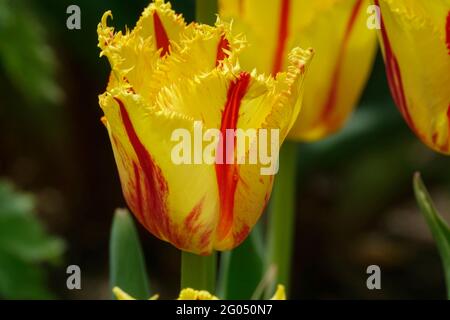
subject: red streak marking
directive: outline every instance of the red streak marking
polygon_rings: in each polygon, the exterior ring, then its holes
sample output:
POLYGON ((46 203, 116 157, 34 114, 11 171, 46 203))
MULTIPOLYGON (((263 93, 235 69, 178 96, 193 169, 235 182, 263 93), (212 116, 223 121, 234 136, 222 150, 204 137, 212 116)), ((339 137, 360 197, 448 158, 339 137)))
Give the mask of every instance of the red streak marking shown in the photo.
POLYGON ((303 62, 300 66, 300 68, 301 74, 305 74, 305 65, 303 62))
POLYGON ((446 141, 444 147, 442 149, 443 152, 448 152, 450 147, 449 143, 450 141, 450 105, 449 103, 447 110, 446 116, 447 116, 448 125, 448 129, 446 141))
MULTIPOLYGON (((388 37, 383 18, 381 17, 381 31, 383 43, 384 45, 386 70, 388 81, 390 88, 394 101, 402 114, 405 120, 411 129, 419 135, 420 135, 414 124, 414 123, 408 109, 406 98, 404 90, 402 78, 398 61, 394 54, 388 37)), ((375 5, 379 6, 379 0, 375 0, 375 5)))
POLYGON ((112 135, 112 139, 115 146, 120 157, 119 157, 123 167, 125 167, 124 168, 128 166, 128 164, 126 160, 127 159, 127 155, 122 145, 116 137, 115 135, 112 135))
MULTIPOLYGON (((242 72, 237 79, 230 84, 227 95, 227 100, 222 114, 221 127, 221 137, 219 141, 219 145, 215 167, 216 171, 216 177, 218 184, 220 203, 220 214, 217 233, 219 240, 223 239, 231 229, 233 220, 234 198, 239 175, 238 166, 234 161, 228 161, 233 163, 227 164, 227 159, 231 155, 227 155, 226 149, 226 130, 231 129, 236 130, 241 102, 247 91, 251 79, 249 73, 242 72)), ((234 137, 234 146, 236 142, 236 137, 234 137)))
POLYGON ((199 201, 199 202, 191 211, 185 219, 184 222, 185 229, 187 234, 195 234, 198 230, 200 226, 201 225, 197 223, 197 221, 202 211, 203 203, 203 199, 199 201))
POLYGON ((336 106, 337 100, 339 81, 340 76, 342 71, 341 69, 345 55, 356 20, 361 8, 362 0, 358 0, 355 4, 346 27, 344 37, 341 45, 339 49, 336 65, 334 69, 330 83, 331 85, 327 97, 327 99, 323 107, 318 119, 318 123, 327 123, 332 115, 333 110, 336 106))
POLYGON ((169 53, 169 39, 162 23, 156 11, 153 14, 154 27, 157 49, 162 49, 160 56, 162 57, 169 53))
POLYGON ((269 192, 268 191, 265 195, 264 199, 265 207, 269 201, 271 193, 269 192))
POLYGON ((229 41, 224 37, 226 36, 222 35, 218 44, 217 50, 216 61, 216 66, 218 66, 221 61, 222 61, 229 56, 228 55, 224 50, 230 50, 229 41))
MULTIPOLYGON (((122 119, 126 132, 135 152, 139 162, 136 166, 139 172, 138 164, 143 173, 143 177, 145 197, 145 201, 142 200, 138 207, 142 209, 142 213, 147 223, 146 227, 156 236, 161 238, 163 236, 173 243, 177 244, 173 234, 171 233, 170 222, 168 218, 166 204, 166 196, 168 192, 168 186, 159 168, 155 165, 153 160, 150 155, 141 142, 135 131, 130 119, 127 111, 124 105, 120 99, 114 98, 119 105, 122 119), (146 205, 144 209, 144 204, 146 205)), ((141 184, 137 182, 136 186, 141 184)))
POLYGON ((128 93, 132 93, 134 94, 136 93, 132 86, 131 85, 127 77, 124 76, 123 78, 124 82, 126 82, 129 86, 130 84, 130 87, 126 89, 128 93))
POLYGON ((289 16, 290 0, 282 0, 280 15, 279 26, 279 30, 278 41, 276 50, 274 60, 272 71, 272 75, 275 76, 279 72, 280 72, 282 68, 283 58, 285 52, 287 39, 289 34, 288 25, 289 27, 289 16))
POLYGON ((450 54, 450 12, 449 10, 446 20, 446 40, 448 51, 449 56, 450 54))
POLYGON ((245 239, 249 233, 250 229, 248 225, 244 225, 239 232, 238 232, 233 235, 234 239, 234 246, 236 246, 242 243, 245 239))
POLYGON ((432 136, 432 140, 433 146, 439 150, 440 151, 444 153, 448 152, 449 150, 450 144, 449 146, 450 138, 450 105, 449 103, 446 114, 448 124, 447 131, 448 129, 446 139, 444 143, 440 145, 438 145, 439 132, 434 132, 432 136))
POLYGON ((239 16, 242 17, 243 17, 244 11, 244 0, 239 0, 238 5, 239 16))
POLYGON ((133 160, 133 166, 135 178, 136 196, 136 202, 137 206, 136 210, 137 215, 141 218, 139 220, 144 224, 146 224, 143 213, 143 199, 142 192, 139 169, 136 163, 133 160))
MULTIPOLYGON (((200 248, 204 248, 206 247, 210 244, 212 231, 211 230, 207 230, 209 231, 206 231, 201 235, 200 240, 199 246, 200 248)), ((203 253, 202 255, 204 255, 203 253)))
POLYGON ((439 133, 438 132, 434 132, 432 135, 432 139, 433 145, 437 145, 437 141, 439 136, 439 133))

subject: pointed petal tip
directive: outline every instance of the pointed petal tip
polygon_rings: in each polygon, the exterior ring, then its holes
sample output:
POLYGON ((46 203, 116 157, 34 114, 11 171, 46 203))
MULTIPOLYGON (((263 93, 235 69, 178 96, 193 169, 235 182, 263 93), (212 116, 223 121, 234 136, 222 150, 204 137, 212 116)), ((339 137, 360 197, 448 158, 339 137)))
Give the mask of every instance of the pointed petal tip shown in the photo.
POLYGON ((286 300, 286 296, 285 289, 284 285, 278 284, 277 287, 276 291, 274 295, 271 299, 272 300, 286 300))

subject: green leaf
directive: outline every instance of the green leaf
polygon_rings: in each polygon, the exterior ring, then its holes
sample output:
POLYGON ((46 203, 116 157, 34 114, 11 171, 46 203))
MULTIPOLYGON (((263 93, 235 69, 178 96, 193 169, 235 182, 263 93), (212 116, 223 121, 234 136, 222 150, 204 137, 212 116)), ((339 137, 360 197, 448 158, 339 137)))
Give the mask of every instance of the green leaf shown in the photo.
POLYGON ((221 256, 218 290, 218 296, 223 299, 251 299, 263 276, 263 268, 264 264, 263 253, 263 245, 261 225, 257 224, 247 239, 238 247, 231 251, 223 252, 221 256))
POLYGON ((31 102, 42 102, 59 103, 63 97, 61 89, 55 78, 56 64, 57 60, 53 51, 46 40, 42 21, 39 21, 29 3, 20 1, 10 1, 0 0, 0 37, 2 40, 0 43, 0 65, 6 74, 27 99, 31 99, 31 102))
POLYGON ((28 194, 15 192, 12 185, 6 181, 0 181, 0 211, 1 215, 28 215, 34 208, 34 201, 32 196, 28 194))
POLYGON ((7 299, 51 299, 55 298, 52 293, 48 289, 46 283, 47 278, 44 268, 41 266, 35 266, 15 255, 0 250, 0 295, 7 299))
POLYGON ((446 282, 448 299, 450 300, 450 228, 437 211, 427 190, 421 178, 420 173, 415 173, 413 181, 414 189, 417 201, 422 212, 435 240, 441 256, 446 282))
POLYGON ((43 225, 34 214, 34 200, 31 195, 17 192, 10 183, 0 180, 0 296, 9 299, 44 299, 53 298, 46 285, 46 274, 43 263, 50 262, 59 262, 65 246, 62 240, 46 233, 43 225))
POLYGON ((33 262, 41 262, 45 261, 54 262, 58 261, 64 249, 64 242, 60 239, 54 237, 50 237, 46 234, 44 229, 35 216, 10 216, 0 215, 0 250, 11 253, 20 258, 26 261, 33 262))
POLYGON ((125 209, 117 209, 113 221, 110 242, 110 281, 111 289, 117 286, 129 294, 137 299, 149 299, 150 293, 144 258, 136 229, 132 218, 129 212, 125 209))

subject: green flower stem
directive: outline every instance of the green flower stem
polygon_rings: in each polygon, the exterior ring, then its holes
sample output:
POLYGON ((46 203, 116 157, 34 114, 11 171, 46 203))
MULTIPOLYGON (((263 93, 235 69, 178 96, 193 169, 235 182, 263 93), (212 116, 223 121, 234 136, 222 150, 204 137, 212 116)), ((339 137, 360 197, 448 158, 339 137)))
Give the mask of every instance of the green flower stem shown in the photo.
POLYGON ((269 220, 268 227, 268 252, 266 264, 267 268, 275 265, 276 271, 276 275, 271 284, 267 289, 266 295, 271 296, 277 283, 285 285, 287 292, 289 288, 291 269, 291 260, 293 245, 295 218, 294 206, 295 198, 295 192, 297 153, 297 143, 286 141, 281 148, 280 153, 279 171, 276 177, 271 199, 269 220))
POLYGON ((218 7, 217 0, 196 0, 196 21, 202 23, 211 25, 215 25, 214 24, 216 20, 216 15, 218 12, 218 7))
POLYGON ((198 290, 206 290, 214 294, 216 282, 216 253, 214 252, 208 256, 201 256, 182 251, 181 256, 181 289, 189 287, 198 290))

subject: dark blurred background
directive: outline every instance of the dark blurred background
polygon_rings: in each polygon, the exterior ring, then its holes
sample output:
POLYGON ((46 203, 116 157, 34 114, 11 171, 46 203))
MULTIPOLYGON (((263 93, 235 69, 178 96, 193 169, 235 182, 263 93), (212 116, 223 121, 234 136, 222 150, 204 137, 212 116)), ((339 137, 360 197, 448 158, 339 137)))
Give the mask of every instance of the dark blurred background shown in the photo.
MULTIPOLYGON (((108 278, 108 239, 114 209, 125 206, 107 133, 100 121, 101 114, 97 96, 104 92, 110 69, 106 58, 99 58, 96 28, 104 11, 111 9, 114 16, 113 24, 117 29, 132 28, 148 1, 29 0, 25 1, 0 0, 0 209, 8 207, 24 214, 26 218, 16 223, 23 234, 15 231, 14 225, 0 226, 0 266, 0 298, 38 298, 97 299, 110 297, 108 278), (71 264, 79 265, 82 271, 82 290, 69 291, 66 287, 66 267, 71 264), (81 30, 68 30, 66 26, 66 8, 75 3, 81 8, 81 30), (28 236, 38 249, 25 244, 28 236), (10 251, 12 240, 21 250, 10 251)), ((378 54, 372 75, 357 111, 342 132, 321 142, 309 145, 299 145, 300 151, 297 207, 296 238, 291 298, 429 299, 445 297, 444 279, 438 254, 430 233, 415 203, 411 183, 413 172, 421 171, 438 208, 447 220, 450 201, 450 159, 430 151, 410 132, 393 103, 388 90, 381 55, 378 54), (380 265, 382 273, 382 290, 369 291, 366 287, 366 267, 372 264, 380 265)), ((177 297, 179 281, 179 251, 146 233, 139 225, 140 238, 143 244, 152 289, 164 298, 177 297)), ((194 19, 194 0, 172 0, 173 7, 189 21, 194 19)))

